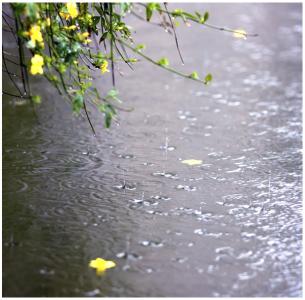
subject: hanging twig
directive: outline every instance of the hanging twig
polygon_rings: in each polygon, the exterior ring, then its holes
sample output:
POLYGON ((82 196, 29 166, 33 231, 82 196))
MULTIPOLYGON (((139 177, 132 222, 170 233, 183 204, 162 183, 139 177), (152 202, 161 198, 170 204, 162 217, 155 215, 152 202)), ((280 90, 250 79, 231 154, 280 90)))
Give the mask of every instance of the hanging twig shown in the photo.
POLYGON ((17 84, 15 81, 11 76, 11 74, 8 70, 8 69, 4 55, 2 55, 3 63, 6 71, 11 81, 14 85, 15 87, 18 91, 20 95, 21 97, 22 95, 22 93, 17 84))
POLYGON ((177 37, 175 28, 173 23, 171 17, 167 8, 167 3, 164 3, 164 6, 167 14, 170 21, 171 26, 173 31, 176 45, 182 64, 184 64, 184 61, 181 54, 179 46, 177 37))
POLYGON ((30 99, 30 97, 26 96, 13 94, 5 91, 3 89, 2 93, 6 95, 18 98, 26 99, 30 99))
POLYGON ((86 115, 88 121, 90 125, 93 132, 94 136, 96 136, 96 134, 93 126, 90 119, 86 106, 85 98, 83 98, 83 105, 86 115))
POLYGON ((110 44, 111 60, 112 78, 112 83, 115 88, 115 82, 114 63, 113 46, 114 42, 113 29, 113 4, 111 3, 109 3, 110 7, 110 31, 111 39, 110 44))

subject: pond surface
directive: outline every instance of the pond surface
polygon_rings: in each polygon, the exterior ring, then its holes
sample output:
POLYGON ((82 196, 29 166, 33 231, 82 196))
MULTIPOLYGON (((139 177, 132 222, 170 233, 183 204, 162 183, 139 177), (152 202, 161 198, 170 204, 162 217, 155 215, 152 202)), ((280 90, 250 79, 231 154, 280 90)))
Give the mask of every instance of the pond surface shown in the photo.
MULTIPOLYGON (((193 25, 189 28, 181 25, 177 31, 186 66, 181 66, 173 38, 161 29, 129 17, 137 30, 136 41, 148 44, 146 52, 156 58, 168 56, 172 65, 186 72, 213 73, 214 83, 208 87, 176 77, 144 62, 137 64, 134 72, 123 67, 124 77, 117 76, 118 87, 125 106, 135 107, 132 113, 121 112, 117 123, 109 130, 103 129, 103 118, 94 110, 91 117, 99 134, 94 138, 86 121, 72 117, 70 107, 43 81, 35 82, 36 90, 43 90, 43 104, 37 109, 38 121, 30 108, 3 96, 3 295, 8 296, 188 296, 302 297, 302 81, 301 4, 194 4, 185 6, 191 11, 209 9, 212 23, 259 33, 259 37, 239 41, 228 34, 193 25), (98 278, 87 262, 97 257, 117 261, 117 267, 98 278), (203 160, 200 166, 189 166, 181 163, 186 159, 203 160)), ((98 84, 103 91, 110 88, 109 80, 99 79, 98 84)), ((4 78, 3 87, 10 89, 9 81, 4 78)), ((15 47, 7 41, 6 48, 15 47)))

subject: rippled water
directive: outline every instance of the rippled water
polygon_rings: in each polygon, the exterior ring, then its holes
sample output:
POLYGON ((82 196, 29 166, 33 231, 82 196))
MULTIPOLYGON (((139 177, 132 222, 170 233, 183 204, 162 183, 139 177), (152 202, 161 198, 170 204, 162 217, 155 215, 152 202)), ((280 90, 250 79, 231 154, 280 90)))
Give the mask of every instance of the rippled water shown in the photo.
MULTIPOLYGON (((44 104, 38 109, 38 121, 34 115, 30 106, 17 104, 3 96, 3 292, 5 296, 252 296, 302 296, 302 163, 301 4, 221 4, 209 5, 193 4, 187 6, 189 10, 209 9, 212 22, 259 33, 260 37, 246 40, 235 40, 230 35, 201 28, 197 26, 179 28, 178 33, 186 66, 180 67, 174 44, 162 30, 132 19, 133 24, 142 26, 137 31, 138 39, 147 43, 149 53, 155 57, 170 54, 172 65, 186 71, 211 72, 214 76, 213 86, 207 87, 172 76, 143 62, 137 66, 135 73, 123 68, 124 78, 118 77, 119 89, 126 105, 136 108, 132 113, 120 113, 119 123, 108 130, 103 129, 101 117, 94 112, 93 120, 99 135, 94 139, 86 121, 72 118, 70 111, 57 94, 45 84, 44 104), (117 268, 109 270, 103 277, 96 277, 95 272, 88 268, 88 262, 97 256, 117 261, 117 268), (200 166, 187 166, 180 161, 193 158, 204 161, 200 166)), ((100 81, 100 85, 109 85, 106 81, 100 81)), ((45 83, 36 82, 37 88, 45 83)), ((5 88, 10 85, 4 80, 5 88)))

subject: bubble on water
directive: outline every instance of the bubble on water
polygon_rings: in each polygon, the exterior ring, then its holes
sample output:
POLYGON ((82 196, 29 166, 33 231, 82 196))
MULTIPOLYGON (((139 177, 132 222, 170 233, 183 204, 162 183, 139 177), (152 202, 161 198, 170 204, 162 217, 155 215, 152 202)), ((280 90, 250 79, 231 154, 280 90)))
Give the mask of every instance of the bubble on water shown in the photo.
POLYGON ((141 245, 145 247, 150 247, 159 248, 163 246, 163 243, 161 242, 155 241, 143 240, 145 241, 141 241, 140 244, 141 245))
POLYGON ((117 258, 131 260, 141 260, 143 257, 135 253, 121 252, 119 253, 117 253, 116 256, 117 258))
POLYGON ((53 270, 48 270, 47 268, 43 268, 39 270, 39 273, 42 275, 54 275, 55 273, 55 271, 53 270))
POLYGON ((171 200, 171 198, 167 196, 159 195, 155 195, 157 196, 151 196, 152 199, 160 200, 167 201, 171 200))
POLYGON ((167 146, 164 145, 160 146, 161 151, 162 150, 173 151, 177 148, 174 146, 167 146))
POLYGON ((87 297, 94 297, 100 294, 101 292, 98 288, 93 290, 92 291, 84 292, 84 296, 87 297))
POLYGON ((193 186, 183 185, 178 185, 177 184, 176 189, 181 190, 190 191, 188 192, 196 191, 197 189, 197 188, 193 186))
POLYGON ((256 276, 256 274, 254 271, 251 275, 251 273, 249 274, 248 272, 245 272, 238 274, 238 279, 242 281, 252 279, 256 276))
POLYGON ((172 261, 177 262, 181 264, 185 263, 188 259, 188 257, 176 257, 178 258, 173 258, 172 261))
POLYGON ((123 183, 124 184, 115 185, 114 188, 120 190, 126 190, 124 189, 129 190, 136 190, 136 185, 129 184, 123 183))
POLYGON ((135 158, 136 157, 132 154, 120 154, 119 153, 118 158, 129 159, 135 158))
POLYGON ((178 179, 178 178, 177 174, 168 172, 163 172, 157 171, 159 172, 155 172, 151 175, 156 176, 161 176, 167 178, 174 179, 174 180, 178 179))
POLYGON ((195 234, 202 235, 204 234, 204 231, 201 229, 195 229, 194 232, 195 234))

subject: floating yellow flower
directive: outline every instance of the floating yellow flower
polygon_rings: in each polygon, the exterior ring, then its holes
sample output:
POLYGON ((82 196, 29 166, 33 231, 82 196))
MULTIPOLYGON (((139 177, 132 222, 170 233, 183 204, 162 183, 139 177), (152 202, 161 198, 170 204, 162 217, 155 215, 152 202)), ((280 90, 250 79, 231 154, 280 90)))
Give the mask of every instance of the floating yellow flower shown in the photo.
POLYGON ((112 261, 108 261, 101 258, 96 258, 95 260, 91 260, 89 264, 90 267, 96 269, 96 273, 97 275, 101 275, 106 269, 112 268, 116 266, 116 263, 112 261))
POLYGON ((237 29, 233 34, 233 36, 237 38, 241 38, 246 39, 247 36, 247 32, 245 30, 241 29, 237 29))
POLYGON ((68 13, 71 17, 72 19, 77 17, 78 15, 78 11, 76 3, 67 3, 66 5, 68 12, 68 13))
POLYGON ((41 44, 43 43, 43 39, 41 31, 41 27, 38 25, 33 25, 30 29, 28 33, 28 34, 30 37, 30 38, 34 45, 36 45, 36 41, 37 42, 41 44))
POLYGON ((185 164, 192 166, 194 165, 198 165, 202 164, 202 160, 188 159, 190 160, 183 160, 182 163, 185 164))
POLYGON ((37 54, 36 54, 32 57, 31 61, 31 65, 30 72, 32 75, 41 74, 43 74, 43 68, 42 68, 44 64, 43 57, 41 55, 37 54))
POLYGON ((102 75, 103 74, 107 72, 109 72, 108 67, 108 61, 107 60, 103 60, 103 61, 100 67, 102 75))

